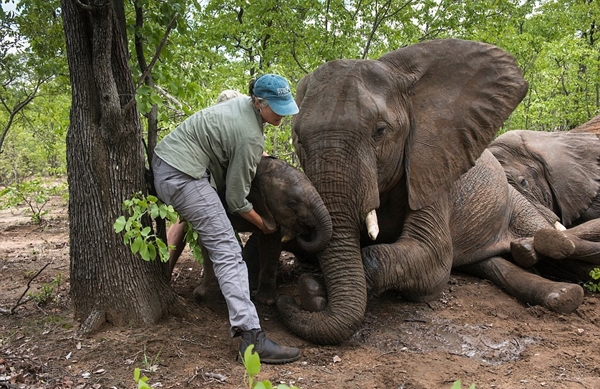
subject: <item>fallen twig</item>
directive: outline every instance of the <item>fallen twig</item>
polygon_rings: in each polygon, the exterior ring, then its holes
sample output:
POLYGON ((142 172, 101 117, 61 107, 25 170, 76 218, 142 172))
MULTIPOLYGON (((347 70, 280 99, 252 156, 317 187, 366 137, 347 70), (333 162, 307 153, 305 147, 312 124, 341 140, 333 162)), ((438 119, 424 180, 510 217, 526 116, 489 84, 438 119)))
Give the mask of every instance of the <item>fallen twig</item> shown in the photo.
MULTIPOLYGON (((31 300, 32 299, 26 299, 25 301, 21 301, 27 292, 30 288, 31 283, 35 278, 39 276, 44 269, 49 266, 51 262, 49 262, 44 265, 34 276, 30 278, 27 284, 27 286, 25 290, 22 294, 17 301, 17 303, 10 309, 9 314, 14 314, 15 309, 19 306, 24 304, 31 300)), ((5 310, 1 310, 0 312, 5 314, 5 310)))

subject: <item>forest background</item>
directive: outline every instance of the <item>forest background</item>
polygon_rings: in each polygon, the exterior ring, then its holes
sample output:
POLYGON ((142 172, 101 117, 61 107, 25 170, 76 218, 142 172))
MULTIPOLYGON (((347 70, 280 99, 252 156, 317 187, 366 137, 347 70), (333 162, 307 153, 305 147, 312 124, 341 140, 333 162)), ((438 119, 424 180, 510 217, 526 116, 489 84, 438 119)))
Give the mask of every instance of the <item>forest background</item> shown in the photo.
MULTIPOLYGON (((585 122, 600 112, 600 52, 598 19, 600 2, 591 0, 555 0, 545 1, 499 0, 455 1, 451 0, 373 1, 272 0, 256 2, 233 0, 171 0, 167 1, 134 0, 124 2, 130 55, 130 65, 136 85, 136 100, 144 121, 155 111, 158 140, 191 113, 214 103, 219 92, 226 88, 246 92, 249 79, 263 73, 274 72, 289 78, 293 89, 300 78, 324 62, 339 58, 357 58, 374 59, 391 50, 425 40, 451 37, 482 41, 497 45, 514 55, 529 84, 528 94, 500 131, 516 129, 543 130, 567 130, 585 122), (153 85, 142 82, 141 61, 150 62, 156 58, 151 70, 153 85)), ((71 90, 59 0, 2 0, 2 22, 0 29, 0 186, 9 186, 40 177, 62 176, 66 174, 65 145, 71 101, 71 90)), ((290 124, 288 120, 280 128, 268 127, 266 131, 266 150, 296 164, 291 143, 290 124)))

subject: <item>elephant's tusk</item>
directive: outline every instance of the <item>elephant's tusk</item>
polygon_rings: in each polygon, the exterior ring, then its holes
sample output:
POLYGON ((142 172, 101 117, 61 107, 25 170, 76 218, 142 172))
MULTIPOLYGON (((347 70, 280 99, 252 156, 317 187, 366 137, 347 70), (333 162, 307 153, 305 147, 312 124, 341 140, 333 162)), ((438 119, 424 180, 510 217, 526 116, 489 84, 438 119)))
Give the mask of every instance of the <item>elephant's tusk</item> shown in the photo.
POLYGON ((283 243, 289 242, 290 241, 295 238, 296 234, 291 232, 289 232, 282 236, 281 241, 283 243))
POLYGON ((558 221, 557 220, 554 224, 554 228, 559 231, 564 231, 568 229, 558 221))
POLYGON ((374 209, 367 214, 366 219, 366 224, 369 236, 372 240, 376 240, 377 237, 379 232, 378 222, 376 212, 374 209))

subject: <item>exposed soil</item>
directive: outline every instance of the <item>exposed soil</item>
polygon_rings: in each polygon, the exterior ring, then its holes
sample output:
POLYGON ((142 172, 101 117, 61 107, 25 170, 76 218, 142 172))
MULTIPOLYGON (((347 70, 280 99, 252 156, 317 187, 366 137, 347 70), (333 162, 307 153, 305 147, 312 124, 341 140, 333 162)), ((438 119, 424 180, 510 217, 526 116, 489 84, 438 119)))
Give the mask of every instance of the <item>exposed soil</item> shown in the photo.
MULTIPOLYGON (((297 386, 301 389, 316 388, 420 388, 450 388, 455 380, 462 380, 464 389, 473 383, 480 388, 600 388, 600 303, 598 297, 587 292, 583 304, 571 315, 556 314, 541 307, 525 306, 489 282, 458 273, 453 274, 447 288, 437 300, 427 304, 404 303, 392 295, 370 300, 364 324, 351 339, 338 346, 315 346, 293 335, 283 326, 274 307, 258 306, 262 324, 270 337, 281 343, 301 347, 304 355, 298 362, 285 365, 263 365, 257 379, 297 386)), ((66 204, 59 198, 53 198, 45 224, 35 226, 20 210, 0 211, 0 317, 0 388, 134 388, 133 373, 135 367, 141 368, 154 388, 244 388, 244 367, 236 362, 237 340, 229 337, 227 314, 224 304, 202 305, 195 303, 191 292, 201 279, 201 269, 186 252, 179 262, 173 280, 173 288, 190 303, 197 320, 172 318, 150 328, 117 328, 106 326, 91 337, 76 338, 77 323, 72 318, 69 295, 69 248, 66 204), (44 297, 44 289, 49 297, 47 302, 36 304, 29 296, 44 297), (27 289, 20 306, 14 307, 27 289)), ((293 257, 286 253, 282 258, 281 293, 294 293, 293 257)))

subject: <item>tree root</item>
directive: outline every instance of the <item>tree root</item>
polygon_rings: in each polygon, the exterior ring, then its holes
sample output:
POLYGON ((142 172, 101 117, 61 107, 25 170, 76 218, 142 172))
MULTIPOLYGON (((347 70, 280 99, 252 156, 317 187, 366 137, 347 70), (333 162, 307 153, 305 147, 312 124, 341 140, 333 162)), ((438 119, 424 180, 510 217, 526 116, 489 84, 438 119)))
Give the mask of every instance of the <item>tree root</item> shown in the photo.
POLYGON ((77 336, 86 336, 98 330, 106 321, 106 312, 104 311, 93 310, 90 314, 80 326, 77 332, 77 336))

